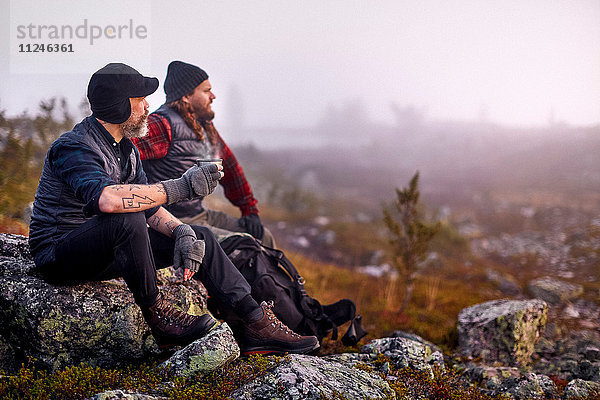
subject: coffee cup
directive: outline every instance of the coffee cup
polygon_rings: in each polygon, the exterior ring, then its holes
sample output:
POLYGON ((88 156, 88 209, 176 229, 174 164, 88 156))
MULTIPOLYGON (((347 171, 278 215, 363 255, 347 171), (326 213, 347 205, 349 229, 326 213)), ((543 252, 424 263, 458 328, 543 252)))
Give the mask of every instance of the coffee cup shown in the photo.
POLYGON ((197 165, 200 166, 208 164, 216 164, 221 174, 221 179, 224 175, 224 172, 222 171, 223 167, 222 166, 222 162, 223 160, 219 158, 212 158, 210 159, 197 159, 196 162, 197 165))
POLYGON ((207 159, 197 159, 196 162, 197 165, 200 166, 208 164, 215 164, 221 167, 222 167, 222 162, 223 160, 219 158, 211 158, 207 159))

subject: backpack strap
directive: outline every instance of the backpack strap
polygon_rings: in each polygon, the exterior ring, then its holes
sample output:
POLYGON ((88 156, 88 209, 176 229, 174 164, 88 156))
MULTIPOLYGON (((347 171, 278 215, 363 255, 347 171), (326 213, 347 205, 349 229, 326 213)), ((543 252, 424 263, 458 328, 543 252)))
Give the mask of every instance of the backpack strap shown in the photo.
MULTIPOLYGON (((351 320, 350 325, 342 338, 342 343, 346 346, 351 346, 356 344, 363 337, 367 334, 362 325, 362 315, 356 315, 356 305, 352 300, 344 299, 329 305, 321 306, 319 302, 307 294, 304 285, 305 281, 291 262, 280 250, 275 249, 262 245, 261 251, 274 256, 279 260, 279 264, 285 269, 297 286, 302 296, 300 300, 300 305, 304 314, 308 317, 317 320, 326 320, 329 326, 328 330, 332 330, 332 340, 337 340, 338 331, 337 327, 351 320)), ((329 332, 322 332, 325 335, 329 332)))
POLYGON ((332 304, 323 306, 315 299, 307 294, 304 286, 305 280, 299 273, 295 267, 282 251, 265 246, 249 235, 240 235, 233 235, 223 240, 220 244, 227 255, 234 260, 239 253, 239 258, 248 257, 259 251, 270 257, 276 258, 280 267, 289 275, 291 281, 300 294, 299 305, 305 317, 305 322, 310 325, 310 329, 322 337, 333 331, 332 339, 337 340, 338 331, 337 327, 351 320, 350 326, 342 338, 342 343, 346 346, 353 346, 368 333, 362 328, 362 315, 356 315, 356 305, 352 300, 344 299, 332 304), (318 326, 314 321, 320 321, 325 322, 324 326, 318 326))
POLYGON ((305 280, 299 273, 295 267, 282 251, 262 245, 260 249, 262 252, 270 256, 277 258, 281 266, 295 283, 298 287, 303 296, 307 294, 304 288, 305 280))
POLYGON ((363 337, 368 333, 363 329, 362 324, 362 317, 360 314, 353 318, 351 323, 346 333, 342 338, 342 343, 346 346, 351 346, 356 344, 363 337))
POLYGON ((261 250, 261 245, 252 237, 246 234, 235 234, 229 236, 224 239, 219 243, 222 248, 227 255, 230 255, 238 249, 249 249, 259 251, 261 250))
POLYGON ((338 324, 330 318, 330 314, 326 312, 318 300, 308 295, 304 287, 305 279, 299 273, 296 268, 292 263, 285 255, 282 251, 262 245, 261 250, 266 254, 276 257, 281 267, 285 270, 292 280, 300 293, 299 305, 303 313, 306 317, 306 322, 311 326, 311 330, 317 333, 320 338, 326 335, 333 330, 332 339, 337 341, 337 328, 338 324), (318 326, 311 321, 319 321, 324 324, 318 326))
MULTIPOLYGON (((335 303, 329 305, 323 306, 324 313, 328 315, 335 325, 338 326, 350 321, 352 321, 346 332, 342 338, 342 343, 346 346, 351 346, 356 344, 363 337, 368 333, 362 328, 362 319, 361 315, 356 315, 356 304, 351 300, 347 299, 343 299, 335 303)), ((333 338, 335 341, 336 337, 333 338)))

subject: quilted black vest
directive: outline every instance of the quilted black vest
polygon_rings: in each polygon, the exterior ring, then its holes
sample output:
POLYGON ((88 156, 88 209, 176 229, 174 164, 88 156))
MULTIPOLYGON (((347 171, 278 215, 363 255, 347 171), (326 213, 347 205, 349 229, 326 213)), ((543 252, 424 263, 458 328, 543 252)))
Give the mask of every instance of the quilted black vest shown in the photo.
MULTIPOLYGON (((202 142, 196 133, 190 128, 179 114, 164 104, 154 112, 164 117, 169 121, 172 132, 172 137, 170 145, 166 155, 160 159, 151 159, 142 161, 143 167, 149 182, 153 183, 170 179, 178 178, 200 158, 218 158, 219 156, 214 148, 208 141, 202 142)), ((192 216, 202 211, 202 198, 189 201, 183 201, 166 207, 172 214, 178 217, 192 216)))
POLYGON ((37 265, 54 261, 54 251, 56 243, 61 237, 93 217, 84 213, 84 204, 77 197, 72 187, 67 184, 56 175, 49 162, 49 157, 55 144, 61 142, 67 142, 74 143, 82 148, 87 148, 100 155, 104 162, 104 169, 116 183, 127 184, 135 181, 137 169, 140 161, 134 148, 130 155, 131 169, 129 176, 121 176, 121 167, 116 155, 100 129, 91 116, 84 119, 74 127, 72 131, 65 133, 54 142, 47 154, 35 197, 31 219, 29 243, 37 265))

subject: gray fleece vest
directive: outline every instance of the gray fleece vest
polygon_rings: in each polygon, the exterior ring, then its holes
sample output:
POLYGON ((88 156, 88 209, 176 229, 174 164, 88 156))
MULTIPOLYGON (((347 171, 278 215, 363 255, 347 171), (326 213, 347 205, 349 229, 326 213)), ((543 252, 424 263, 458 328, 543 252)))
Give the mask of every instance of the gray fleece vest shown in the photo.
MULTIPOLYGON (((200 158, 214 158, 218 157, 215 150, 207 140, 203 143, 195 132, 190 128, 179 114, 164 104, 154 112, 164 117, 169 121, 172 133, 172 137, 170 145, 166 155, 160 159, 151 159, 142 161, 143 167, 149 182, 153 183, 170 179, 179 178, 187 170, 194 165, 196 160, 200 158)), ((190 201, 183 201, 166 207, 171 213, 177 217, 193 216, 203 210, 201 198, 190 201)))
POLYGON ((74 127, 72 131, 66 133, 56 140, 48 151, 35 197, 31 219, 29 243, 37 265, 41 265, 54 261, 54 254, 57 241, 71 231, 94 216, 84 214, 85 203, 78 199, 72 187, 60 179, 53 169, 49 160, 54 146, 60 142, 66 142, 75 143, 83 148, 87 148, 100 155, 104 162, 104 169, 115 182, 123 184, 134 182, 139 160, 136 151, 130 153, 131 169, 129 176, 121 176, 121 167, 116 155, 104 135, 90 116, 86 118, 74 127))

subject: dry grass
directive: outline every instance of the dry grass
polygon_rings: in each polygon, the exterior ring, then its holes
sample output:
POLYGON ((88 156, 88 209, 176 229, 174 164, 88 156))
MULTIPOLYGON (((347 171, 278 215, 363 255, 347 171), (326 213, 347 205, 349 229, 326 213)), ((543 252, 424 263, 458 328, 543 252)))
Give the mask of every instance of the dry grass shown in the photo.
POLYGON ((416 280, 412 301, 402 315, 397 313, 403 294, 402 282, 391 280, 387 277, 378 278, 358 273, 352 269, 316 262, 296 253, 288 253, 289 257, 307 281, 306 286, 308 293, 326 305, 342 298, 349 298, 356 303, 358 312, 363 316, 363 324, 369 333, 363 341, 388 336, 396 329, 415 333, 446 348, 454 348, 456 338, 456 324, 458 313, 464 308, 482 302, 498 298, 500 294, 486 279, 483 265, 466 266, 452 261, 444 261, 442 266, 425 270, 416 280))
POLYGON ((23 235, 29 235, 29 229, 27 225, 21 220, 16 219, 4 216, 0 214, 0 232, 5 233, 9 233, 23 235))

